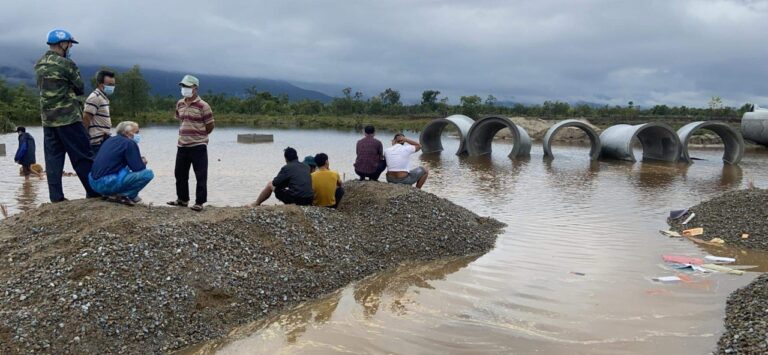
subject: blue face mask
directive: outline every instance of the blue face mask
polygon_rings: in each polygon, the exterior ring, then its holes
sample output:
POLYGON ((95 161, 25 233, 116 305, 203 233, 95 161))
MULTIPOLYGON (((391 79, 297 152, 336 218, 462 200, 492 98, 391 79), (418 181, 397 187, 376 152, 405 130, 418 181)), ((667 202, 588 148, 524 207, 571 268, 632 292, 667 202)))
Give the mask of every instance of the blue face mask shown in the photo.
POLYGON ((110 95, 114 94, 115 86, 107 86, 105 85, 103 90, 105 94, 110 95))
POLYGON ((135 143, 139 144, 141 140, 141 138, 140 134, 136 133, 137 134, 134 134, 132 139, 135 143))

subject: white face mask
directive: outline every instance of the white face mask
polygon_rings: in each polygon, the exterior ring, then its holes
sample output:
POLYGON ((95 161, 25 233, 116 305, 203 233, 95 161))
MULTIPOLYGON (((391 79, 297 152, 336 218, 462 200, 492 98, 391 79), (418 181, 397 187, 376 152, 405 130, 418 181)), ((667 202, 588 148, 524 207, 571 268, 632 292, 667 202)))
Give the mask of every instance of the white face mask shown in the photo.
POLYGON ((181 87, 181 95, 184 97, 189 98, 193 96, 193 88, 185 87, 181 87))

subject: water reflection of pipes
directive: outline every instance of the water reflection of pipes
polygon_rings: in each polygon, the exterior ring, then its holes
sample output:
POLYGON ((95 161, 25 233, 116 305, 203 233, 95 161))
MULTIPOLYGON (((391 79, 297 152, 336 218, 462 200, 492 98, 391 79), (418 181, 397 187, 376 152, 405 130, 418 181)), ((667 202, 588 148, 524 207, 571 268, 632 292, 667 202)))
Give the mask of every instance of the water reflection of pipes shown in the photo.
POLYGON ((582 192, 593 191, 593 183, 600 170, 600 162, 591 160, 586 164, 573 165, 572 163, 560 162, 561 166, 565 165, 568 168, 558 168, 552 159, 543 159, 544 165, 548 182, 551 187, 565 192, 564 196, 570 196, 569 192, 574 191, 573 186, 578 187, 577 191, 582 192), (568 184, 564 184, 563 181, 568 181, 568 184))

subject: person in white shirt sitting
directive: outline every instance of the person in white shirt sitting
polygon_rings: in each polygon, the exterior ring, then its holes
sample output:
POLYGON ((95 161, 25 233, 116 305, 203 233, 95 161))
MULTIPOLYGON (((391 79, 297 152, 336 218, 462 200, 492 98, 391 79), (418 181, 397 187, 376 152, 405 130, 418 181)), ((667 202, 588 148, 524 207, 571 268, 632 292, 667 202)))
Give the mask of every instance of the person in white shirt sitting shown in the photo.
POLYGON ((428 170, 422 166, 409 170, 410 156, 421 149, 419 142, 407 138, 401 133, 397 133, 392 141, 392 146, 387 148, 383 151, 387 166, 386 178, 389 183, 404 184, 411 185, 416 184, 416 188, 421 189, 425 182, 428 176, 428 170))

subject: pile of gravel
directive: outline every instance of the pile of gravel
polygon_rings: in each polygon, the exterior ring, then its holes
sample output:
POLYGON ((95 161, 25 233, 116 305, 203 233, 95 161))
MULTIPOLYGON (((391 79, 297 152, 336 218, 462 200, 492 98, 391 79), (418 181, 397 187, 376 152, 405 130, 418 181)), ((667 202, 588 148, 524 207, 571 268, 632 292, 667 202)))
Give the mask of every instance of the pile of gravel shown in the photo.
POLYGON ((690 211, 696 214, 695 218, 685 227, 680 224, 685 218, 667 221, 674 229, 681 230, 688 228, 703 227, 704 235, 697 238, 708 240, 716 237, 724 240, 727 245, 753 249, 768 250, 768 190, 760 189, 747 189, 726 193, 690 208, 690 211), (745 233, 749 235, 747 239, 742 239, 741 235, 745 233))
POLYGON ((718 354, 768 354, 768 274, 763 274, 749 285, 733 292, 728 299, 726 309, 726 331, 718 341, 718 354))
POLYGON ((7 219, 0 227, 0 353, 149 353, 166 352, 225 335, 230 328, 258 319, 307 300, 317 298, 364 277, 406 262, 483 253, 491 249, 503 223, 479 216, 448 201, 410 187, 372 182, 350 182, 339 210, 313 207, 275 206, 256 208, 208 208, 200 214, 186 209, 145 206, 128 207, 95 200, 70 201, 39 208, 7 219))
MULTIPOLYGON (((705 240, 717 237, 724 239, 727 245, 764 250, 768 250, 768 190, 758 189, 749 189, 726 193, 692 207, 689 211, 696 213, 696 217, 685 227, 681 226, 682 219, 667 221, 672 227, 679 230, 696 227, 703 227, 705 235, 698 237, 705 240), (740 238, 743 233, 749 234, 747 239, 740 238)), ((717 354, 768 354, 768 274, 764 274, 748 285, 730 294, 726 307, 725 330, 718 343, 717 354)))

